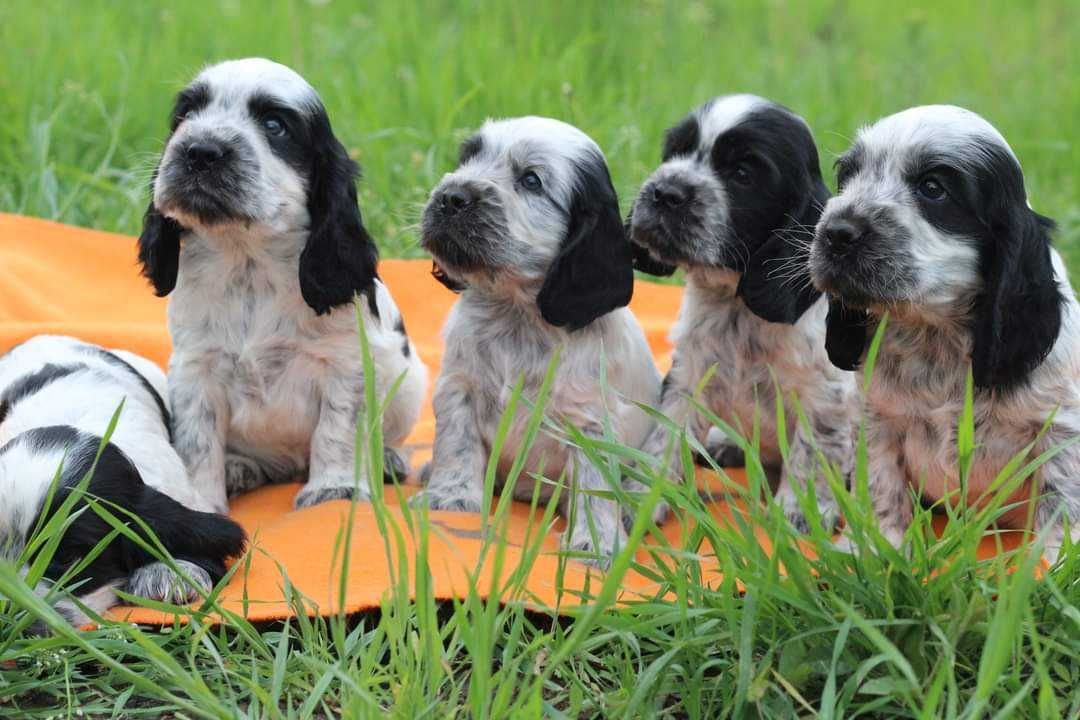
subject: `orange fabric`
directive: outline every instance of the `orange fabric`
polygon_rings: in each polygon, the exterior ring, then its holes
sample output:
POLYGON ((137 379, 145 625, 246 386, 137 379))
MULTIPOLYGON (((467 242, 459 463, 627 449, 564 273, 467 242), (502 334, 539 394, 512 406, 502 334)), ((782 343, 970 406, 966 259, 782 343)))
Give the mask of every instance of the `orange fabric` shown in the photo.
MULTIPOLYGON (((134 241, 131 237, 76 228, 36 219, 0 214, 0 353, 37 333, 68 334, 106 346, 134 351, 165 366, 171 349, 165 323, 166 300, 155 298, 136 268, 134 241)), ((348 502, 336 501, 294 512, 291 501, 299 485, 267 487, 235 500, 230 514, 247 529, 251 539, 250 567, 240 570, 219 597, 224 607, 255 620, 279 619, 293 612, 285 597, 285 579, 312 604, 309 612, 336 612, 342 596, 347 612, 378 607, 391 585, 391 570, 372 505, 356 505, 348 567, 348 584, 341 596, 339 538, 351 509, 348 502)), ((433 511, 428 553, 433 594, 439 598, 461 597, 474 581, 485 596, 494 576, 493 550, 480 567, 483 532, 479 516, 433 511)), ((411 335, 434 378, 441 360, 441 325, 456 297, 429 277, 429 262, 384 260, 380 272, 402 310, 411 335)), ((541 554, 532 567, 522 599, 537 606, 576 605, 578 592, 590 584, 595 593, 599 574, 574 561, 560 563, 557 551, 561 520, 545 534, 541 554)), ((669 368, 671 348, 667 336, 680 302, 681 288, 638 282, 631 306, 646 332, 661 369, 669 368)), ((531 517, 528 506, 515 503, 507 532, 508 543, 500 577, 505 580, 517 567, 527 537, 536 537, 540 516, 531 517)), ((429 457, 435 422, 429 402, 409 442, 414 469, 429 457)), ((386 487, 387 515, 400 529, 411 578, 418 544, 409 532, 392 487, 386 487)), ((143 622, 167 621, 165 614, 145 609, 117 608, 111 616, 143 622)), ((632 572, 622 585, 628 597, 654 589, 652 579, 632 572)), ((719 582, 721 570, 713 559, 703 559, 702 581, 719 582)), ((668 541, 678 548, 681 528, 671 521, 663 529, 668 541)), ((731 509, 724 501, 712 504, 714 516, 723 521, 731 517, 731 509)), ((980 550, 982 557, 996 553, 996 541, 988 536, 980 550)), ((1004 535, 1005 548, 1016 547, 1020 534, 1004 535)), ((638 559, 649 564, 651 555, 642 549, 638 559)), ((700 472, 699 483, 709 484, 708 473, 700 472)), ((768 539, 758 530, 758 539, 767 547, 768 539)), ((733 471, 730 477, 741 481, 741 471, 733 471)))

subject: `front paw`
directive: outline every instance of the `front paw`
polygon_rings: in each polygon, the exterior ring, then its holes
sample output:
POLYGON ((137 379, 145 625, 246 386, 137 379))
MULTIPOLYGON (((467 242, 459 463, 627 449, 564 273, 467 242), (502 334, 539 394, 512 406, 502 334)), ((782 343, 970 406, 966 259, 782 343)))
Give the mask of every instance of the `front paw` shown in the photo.
POLYGON ((191 582, 186 581, 163 562, 155 562, 136 569, 129 578, 126 589, 131 594, 140 597, 180 605, 185 605, 196 601, 212 589, 213 583, 209 574, 201 567, 186 560, 177 560, 176 565, 191 582))
POLYGON ((737 445, 726 440, 714 443, 709 441, 713 440, 711 437, 706 442, 705 449, 717 466, 723 468, 736 468, 745 466, 745 455, 743 449, 737 445))
MULTIPOLYGON (((810 534, 810 522, 803 511, 793 491, 785 488, 778 493, 776 500, 782 509, 786 518, 795 530, 802 534, 810 534)), ((818 498, 818 508, 820 515, 820 525, 825 532, 831 534, 837 530, 841 521, 841 515, 838 507, 834 501, 818 498)))
POLYGON ((462 490, 438 490, 430 487, 413 495, 409 501, 411 506, 417 508, 426 506, 430 510, 473 513, 479 513, 482 509, 482 499, 479 495, 462 490))
POLYGON ((351 501, 355 499, 359 501, 367 501, 371 499, 368 489, 362 485, 358 487, 353 485, 313 486, 309 484, 303 487, 297 495, 294 501, 294 506, 297 510, 317 505, 332 500, 342 500, 351 501))
POLYGON ((627 543, 627 534, 621 522, 610 524, 598 524, 594 527, 582 524, 570 531, 566 539, 566 548, 576 560, 604 569, 609 567, 614 557, 627 543))
MULTIPOLYGON (((638 480, 626 479, 624 485, 624 491, 639 503, 649 493, 649 488, 638 480)), ((671 515, 671 507, 665 500, 659 500, 653 510, 651 516, 654 523, 661 526, 671 515)), ((633 507, 626 507, 623 516, 624 525, 627 530, 631 527, 635 518, 637 503, 632 503, 633 507)))

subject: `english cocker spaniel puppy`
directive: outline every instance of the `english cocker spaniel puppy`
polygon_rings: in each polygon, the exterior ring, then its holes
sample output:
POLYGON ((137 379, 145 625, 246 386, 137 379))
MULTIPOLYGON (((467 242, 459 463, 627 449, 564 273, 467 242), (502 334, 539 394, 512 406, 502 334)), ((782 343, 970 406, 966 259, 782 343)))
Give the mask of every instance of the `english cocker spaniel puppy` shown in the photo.
MULTIPOLYGON (((424 496, 431 508, 464 511, 480 510, 489 455, 512 386, 523 377, 525 399, 537 397, 554 352, 561 352, 546 412, 555 421, 571 423, 588 436, 602 438, 609 427, 618 442, 637 447, 647 434, 651 421, 633 402, 655 405, 659 392, 659 377, 643 332, 627 306, 633 290, 632 252, 621 222, 617 198, 603 154, 595 143, 579 129, 552 119, 529 117, 488 122, 462 145, 459 166, 436 186, 422 216, 422 244, 434 257, 440 279, 462 293, 445 326, 446 351, 435 391, 436 438, 424 496)), ((564 512, 573 519, 566 538, 567 546, 604 562, 625 539, 619 504, 609 496, 612 489, 583 451, 554 433, 540 432, 515 492, 526 500, 532 495, 529 473, 571 480, 571 490, 563 494, 564 512)), ((519 453, 529 412, 524 409, 514 420, 497 464, 501 481, 519 453)), ((542 489, 542 498, 550 496, 550 483, 542 489)))
MULTIPOLYGON (((687 282, 681 310, 672 334, 675 349, 673 366, 664 383, 662 408, 666 416, 690 432, 723 467, 744 464, 743 452, 696 411, 691 399, 709 372, 713 373, 702 391, 704 405, 748 439, 759 419, 761 460, 766 469, 779 473, 778 501, 795 526, 805 531, 808 526, 792 485, 813 480, 823 523, 829 530, 840 520, 836 503, 817 461, 817 452, 847 475, 852 467, 853 376, 832 366, 824 349, 826 302, 810 284, 806 263, 807 247, 816 221, 829 194, 820 174, 817 148, 807 123, 787 109, 761 97, 731 94, 705 103, 666 133, 661 166, 644 183, 634 203, 629 222, 640 269, 657 274, 684 268, 687 282), (782 458, 775 410, 777 385, 785 397, 796 394, 807 419, 807 428, 790 405, 785 415, 790 447, 786 461, 782 458)), ((645 451, 670 460, 672 474, 681 477, 683 469, 669 429, 659 423, 644 446, 645 451)))
MULTIPOLYGON (((268 482, 281 482, 306 472, 308 481, 294 502, 299 507, 370 492, 363 462, 358 486, 354 481, 356 423, 364 404, 364 379, 357 322, 363 322, 374 360, 379 401, 402 374, 404 379, 382 417, 387 447, 399 445, 416 422, 425 391, 426 371, 409 340, 398 309, 377 274, 377 248, 363 226, 355 186, 357 167, 334 135, 324 107, 314 89, 293 70, 262 58, 221 63, 204 70, 177 96, 169 138, 155 174, 153 194, 139 243, 144 271, 159 295, 171 294, 167 319, 174 347, 169 369, 176 445, 196 487, 221 511, 228 495, 268 482)), ((389 450, 386 467, 401 475, 407 469, 398 452, 389 450)))
MULTIPOLYGON (((204 593, 225 574, 225 559, 241 554, 245 540, 243 530, 228 518, 209 512, 211 505, 190 484, 182 463, 170 444, 164 373, 151 362, 128 353, 108 350, 67 337, 41 336, 19 345, 0 359, 0 527, 0 557, 12 562, 19 559, 36 529, 49 520, 92 470, 85 492, 101 501, 101 506, 142 536, 142 530, 126 513, 132 513, 148 525, 185 574, 204 593), (123 408, 109 443, 100 448, 112 416, 122 402, 123 408)), ((114 589, 151 599, 184 603, 198 598, 198 592, 127 536, 120 535, 86 566, 68 579, 81 603, 98 613, 119 602, 114 589)), ((80 498, 71 508, 70 521, 46 569, 38 591, 43 594, 113 531, 113 527, 80 498)), ((65 596, 56 603, 57 610, 76 627, 89 620, 81 607, 65 596)))
MULTIPOLYGON (((975 503, 984 498, 1009 460, 1029 447, 1028 460, 1080 435, 1080 314, 1063 262, 1049 240, 1053 222, 1030 209, 1018 158, 998 131, 978 115, 954 106, 923 106, 900 112, 864 129, 837 163, 839 194, 829 202, 819 222, 809 258, 814 283, 831 297, 827 342, 830 357, 842 368, 859 366, 880 316, 889 314, 865 404, 869 454, 869 490, 884 537, 899 546, 912 519, 911 489, 932 501, 944 499, 975 503), (961 487, 956 436, 969 371, 974 381, 975 452, 966 482, 967 498, 956 498, 961 487)), ((1080 447, 1073 444, 1048 457, 1034 475, 1034 527, 1048 530, 1047 557, 1058 556, 1068 521, 1074 543, 1080 536, 1080 447)), ((1020 488, 1007 502, 1020 502, 1000 519, 1005 525, 1025 524, 1031 489, 1020 488)))

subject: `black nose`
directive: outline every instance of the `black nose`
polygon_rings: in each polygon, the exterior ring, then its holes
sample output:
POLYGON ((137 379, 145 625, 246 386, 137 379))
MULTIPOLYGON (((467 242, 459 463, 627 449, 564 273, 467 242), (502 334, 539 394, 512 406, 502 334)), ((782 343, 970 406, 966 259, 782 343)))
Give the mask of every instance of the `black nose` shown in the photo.
POLYGON ((476 202, 477 196, 471 189, 463 186, 451 186, 438 193, 436 199, 442 212, 447 215, 453 215, 465 209, 476 202))
POLYGON ((823 232, 831 248, 835 250, 845 250, 860 241, 866 233, 866 225, 859 220, 851 218, 834 218, 824 227, 823 232))
POLYGON ((690 188, 670 181, 660 181, 653 185, 652 193, 654 202, 658 204, 673 208, 683 205, 690 199, 691 195, 690 188))
POLYGON ((221 143, 214 141, 200 141, 189 144, 186 149, 186 155, 189 166, 193 169, 205 169, 211 166, 223 158, 226 153, 225 147, 221 143))

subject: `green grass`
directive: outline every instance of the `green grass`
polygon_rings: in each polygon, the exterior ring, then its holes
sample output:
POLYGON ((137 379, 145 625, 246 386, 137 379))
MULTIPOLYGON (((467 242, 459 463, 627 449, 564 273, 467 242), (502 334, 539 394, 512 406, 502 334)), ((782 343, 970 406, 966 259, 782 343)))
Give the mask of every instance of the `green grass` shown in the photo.
MULTIPOLYGON (((482 587, 456 603, 435 602, 426 573, 409 576, 401 537, 428 532, 422 512, 397 521, 376 493, 386 552, 400 571, 379 612, 256 626, 232 615, 223 626, 208 626, 203 613, 221 610, 211 595, 185 626, 156 630, 111 623, 91 632, 72 632, 31 593, 12 565, 0 563, 0 655, 0 717, 188 717, 511 717, 1077 717, 1080 709, 1080 552, 1039 580, 1025 555, 978 562, 973 551, 995 511, 965 514, 933 540, 927 511, 918 511, 907 555, 884 546, 867 514, 864 467, 843 499, 860 557, 836 553, 820 531, 805 539, 820 559, 806 559, 776 508, 755 500, 764 490, 750 447, 750 486, 730 488, 750 501, 732 526, 715 523, 699 497, 645 472, 654 492, 639 502, 634 538, 652 532, 647 511, 662 495, 698 526, 675 547, 658 549, 660 594, 619 608, 610 599, 633 562, 628 552, 618 558, 591 606, 567 618, 481 600, 482 587), (727 571, 721 585, 702 584, 697 557, 714 553, 727 571), (752 538, 751 525, 766 528, 776 549, 767 557, 752 538), (46 621, 56 634, 40 639, 25 633, 33 619, 46 621)), ((385 256, 418 255, 413 225, 428 190, 452 164, 458 141, 487 115, 549 114, 577 123, 605 147, 624 206, 658 159, 661 132, 695 104, 719 92, 752 91, 782 100, 811 121, 828 167, 859 125, 911 104, 950 101, 978 110, 1003 130, 1025 165, 1033 207, 1061 222, 1058 240, 1074 270, 1080 267, 1079 147, 1080 6, 1073 3, 815 3, 645 4, 633 9, 614 3, 382 3, 360 8, 344 3, 124 3, 11 0, 0 5, 0 209, 131 233, 137 232, 150 171, 162 141, 172 95, 204 62, 260 53, 295 66, 322 92, 338 133, 366 168, 360 203, 385 256)), ((568 436, 600 460, 611 478, 641 455, 628 448, 588 440, 569 429, 568 436)), ((381 462, 378 433, 360 433, 366 457, 381 462)), ((961 458, 971 456, 968 412, 957 433, 961 458)), ((44 526, 38 539, 47 549, 63 525, 44 526)), ((506 504, 494 499, 492 527, 505 521, 506 504)), ((520 571, 502 591, 522 598, 520 571)), ((505 549, 493 541, 486 551, 498 563, 505 549)), ((420 541, 415 564, 424 568, 426 544, 420 541)), ((110 514, 119 534, 125 518, 110 514)), ((362 426, 378 427, 376 412, 362 426)))
POLYGON ((662 132, 695 105, 716 94, 747 90, 777 99, 804 115, 816 132, 826 172, 859 126, 911 105, 936 102, 959 103, 983 114, 1007 136, 1025 166, 1033 207, 1062 223, 1058 241, 1074 268, 1080 268, 1080 146, 1076 139, 1080 130, 1080 6, 1073 2, 817 2, 641 3, 631 10, 621 3, 559 0, 522 3, 422 2, 167 3, 48 0, 10 0, 0 5, 0 208, 87 226, 136 234, 146 204, 149 173, 163 144, 173 94, 204 64, 224 58, 263 54, 295 67, 321 91, 337 131, 365 168, 360 203, 385 256, 420 255, 413 227, 430 187, 452 167, 460 139, 486 117, 544 113, 574 122, 595 138, 607 152, 623 206, 658 161, 662 132))
MULTIPOLYGON (((843 510, 856 554, 840 553, 813 520, 819 517, 812 494, 802 499, 814 530, 804 538, 797 537, 775 504, 758 502, 768 489, 753 440, 739 439, 748 457, 748 484, 728 483, 727 492, 747 507, 729 523, 716 522, 696 490, 668 482, 641 452, 553 425, 544 412, 552 373, 535 399, 513 391, 506 411, 530 416, 521 451, 506 483, 513 487, 536 432, 562 432, 594 458, 634 517, 628 546, 615 557, 605 578, 588 590, 586 605, 564 614, 529 610, 525 574, 541 549, 539 531, 523 544, 523 563, 505 580, 482 586, 477 576, 467 596, 452 602, 435 601, 427 569, 430 523, 423 509, 393 514, 384 497, 400 487, 374 485, 372 501, 394 578, 377 612, 308 619, 309 602, 281 577, 297 617, 257 626, 219 606, 213 591, 196 610, 142 602, 183 615, 188 623, 158 630, 103 621, 97 631, 72 630, 31 588, 73 512, 96 512, 134 540, 135 521, 91 498, 81 507, 72 495, 33 539, 28 578, 19 577, 16 564, 0 561, 0 640, 0 717, 309 717, 488 718, 591 717, 874 717, 947 718, 1076 717, 1080 710, 1080 553, 1075 546, 1050 572, 1037 572, 1039 553, 1022 550, 979 561, 975 551, 1013 487, 1046 456, 1011 463, 997 498, 982 510, 944 508, 950 521, 940 539, 930 529, 931 512, 918 509, 903 552, 891 548, 876 530, 866 493, 865 436, 860 432, 860 457, 851 493, 833 469, 825 470, 843 510), (660 584, 654 596, 619 605, 615 602, 625 574, 632 570, 651 573, 660 584), (659 500, 667 500, 688 529, 676 545, 667 544, 649 518, 659 500), (635 473, 651 488, 645 496, 627 497, 617 484, 623 473, 635 473), (714 555, 725 570, 723 581, 709 585, 701 581, 701 559, 714 555), (639 566, 633 553, 646 535, 657 536, 650 562, 639 566), (762 551, 751 529, 764 528, 774 544, 771 555, 762 551), (52 636, 27 634, 32 622, 46 623, 52 636), (225 617, 221 626, 207 623, 207 612, 225 617)), ((357 435, 358 454, 370 477, 381 477, 380 402, 371 385, 357 435)), ((497 570, 505 564, 509 495, 490 497, 490 519, 483 552, 497 570)), ((974 449, 970 383, 957 434, 962 468, 974 449)), ((346 522, 331 562, 347 567, 352 524, 346 522)), ((494 457, 508 434, 505 422, 494 442, 494 457)), ((688 461, 692 447, 684 440, 678 449, 688 461)), ((248 565, 241 559, 232 570, 243 575, 248 565)), ((365 344, 365 372, 373 369, 365 344)), ((874 340, 866 378, 879 344, 874 340)), ((539 528, 553 518, 550 505, 539 528)), ((152 539, 143 546, 159 555, 152 539)))

